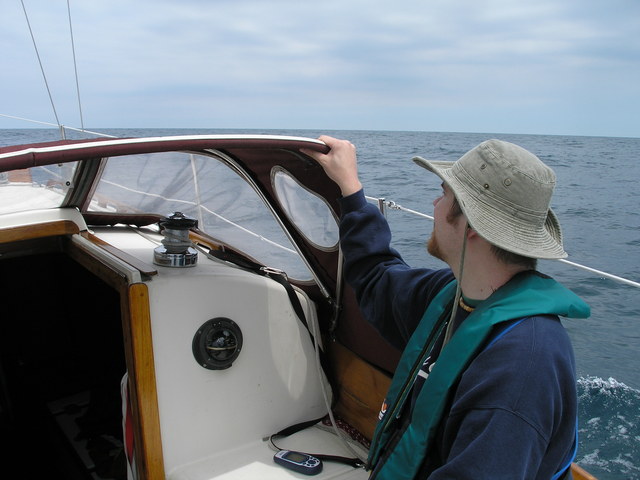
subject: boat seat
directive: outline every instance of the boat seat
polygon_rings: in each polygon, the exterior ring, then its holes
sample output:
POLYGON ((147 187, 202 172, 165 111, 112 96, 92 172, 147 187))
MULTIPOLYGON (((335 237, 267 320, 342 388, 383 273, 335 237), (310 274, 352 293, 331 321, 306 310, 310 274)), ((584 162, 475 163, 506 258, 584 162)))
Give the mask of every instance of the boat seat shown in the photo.
MULTIPOLYGON (((273 460, 275 451, 269 446, 269 442, 261 439, 255 441, 235 449, 222 451, 191 464, 176 469, 167 476, 169 480, 279 480, 303 477, 278 465, 273 460)), ((333 433, 315 427, 311 427, 286 438, 279 439, 276 443, 280 448, 313 453, 319 453, 349 457, 353 456, 333 433)), ((348 465, 333 462, 323 461, 323 472, 313 477, 318 479, 327 478, 342 480, 365 480, 370 474, 362 468, 354 468, 348 465)))

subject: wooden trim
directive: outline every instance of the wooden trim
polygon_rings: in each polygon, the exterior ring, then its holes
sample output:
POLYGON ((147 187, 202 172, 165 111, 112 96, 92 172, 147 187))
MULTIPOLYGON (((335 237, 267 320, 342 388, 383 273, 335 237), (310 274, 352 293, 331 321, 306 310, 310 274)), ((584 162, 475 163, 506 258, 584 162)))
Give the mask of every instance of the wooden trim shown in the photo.
POLYGON ((101 261, 93 255, 75 244, 69 239, 65 245, 65 251, 69 257, 77 262, 93 274, 102 280, 114 289, 119 292, 121 298, 126 295, 127 287, 127 281, 125 275, 112 267, 101 261))
POLYGON ((123 326, 125 335, 125 351, 129 380, 130 398, 132 403, 135 444, 135 455, 138 472, 138 478, 142 480, 163 480, 165 475, 157 397, 156 383, 151 330, 148 289, 145 284, 133 284, 129 287, 123 307, 123 326))
POLYGON ((387 375, 359 357, 336 341, 328 343, 328 352, 333 370, 333 376, 338 388, 336 405, 334 409, 336 414, 362 433, 370 441, 372 437, 378 420, 378 415, 383 400, 387 392, 391 379, 387 375))
POLYGON ((144 274, 150 276, 156 275, 158 272, 154 267, 119 249, 111 245, 97 236, 88 232, 82 235, 96 245, 144 274))
POLYGON ((15 241, 27 240, 53 236, 60 236, 78 234, 80 230, 76 223, 69 220, 58 220, 49 222, 20 226, 4 228, 0 228, 0 243, 7 243, 15 241))

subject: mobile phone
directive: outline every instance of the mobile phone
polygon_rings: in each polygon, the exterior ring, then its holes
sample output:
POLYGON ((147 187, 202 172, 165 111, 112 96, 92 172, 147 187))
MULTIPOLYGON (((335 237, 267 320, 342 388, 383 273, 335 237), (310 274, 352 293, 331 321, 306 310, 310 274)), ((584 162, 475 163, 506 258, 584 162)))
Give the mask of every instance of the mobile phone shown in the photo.
POLYGON ((317 458, 307 454, 299 452, 287 450, 281 450, 274 455, 274 461, 279 464, 294 471, 307 475, 315 475, 321 472, 323 466, 321 460, 317 458))

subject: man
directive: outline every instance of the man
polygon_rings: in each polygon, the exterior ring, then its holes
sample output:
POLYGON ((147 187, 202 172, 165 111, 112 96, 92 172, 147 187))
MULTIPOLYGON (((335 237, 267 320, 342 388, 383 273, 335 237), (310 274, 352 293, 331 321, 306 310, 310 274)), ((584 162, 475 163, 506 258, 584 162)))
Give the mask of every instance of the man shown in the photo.
POLYGON ((417 157, 413 161, 442 178, 442 195, 434 200, 434 225, 427 252, 447 263, 450 269, 411 269, 389 245, 391 237, 387 223, 374 206, 367 203, 358 177, 355 147, 347 141, 323 136, 322 140, 332 149, 328 154, 309 152, 341 189, 341 244, 345 257, 345 277, 355 291, 363 314, 389 342, 404 350, 380 413, 368 459, 373 479, 567 479, 577 446, 576 429, 577 403, 574 359, 570 341, 557 316, 588 317, 590 308, 573 293, 535 270, 537 258, 555 259, 565 257, 558 220, 549 207, 556 175, 533 154, 518 146, 498 140, 485 141, 454 162, 434 162, 417 157))

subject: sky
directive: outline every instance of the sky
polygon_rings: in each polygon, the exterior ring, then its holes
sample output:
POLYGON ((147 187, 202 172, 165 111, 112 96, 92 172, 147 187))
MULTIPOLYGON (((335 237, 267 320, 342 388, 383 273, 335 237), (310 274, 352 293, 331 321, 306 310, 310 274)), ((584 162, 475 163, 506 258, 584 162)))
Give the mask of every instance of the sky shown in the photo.
POLYGON ((523 3, 511 0, 267 0, 69 0, 73 43, 66 0, 1 0, 0 17, 0 128, 27 128, 44 126, 7 116, 89 129, 112 128, 198 128, 426 131, 640 137, 640 0, 539 0, 523 3), (36 55, 23 4, 38 48, 36 55), (38 54, 46 77, 46 85, 39 65, 38 54))

